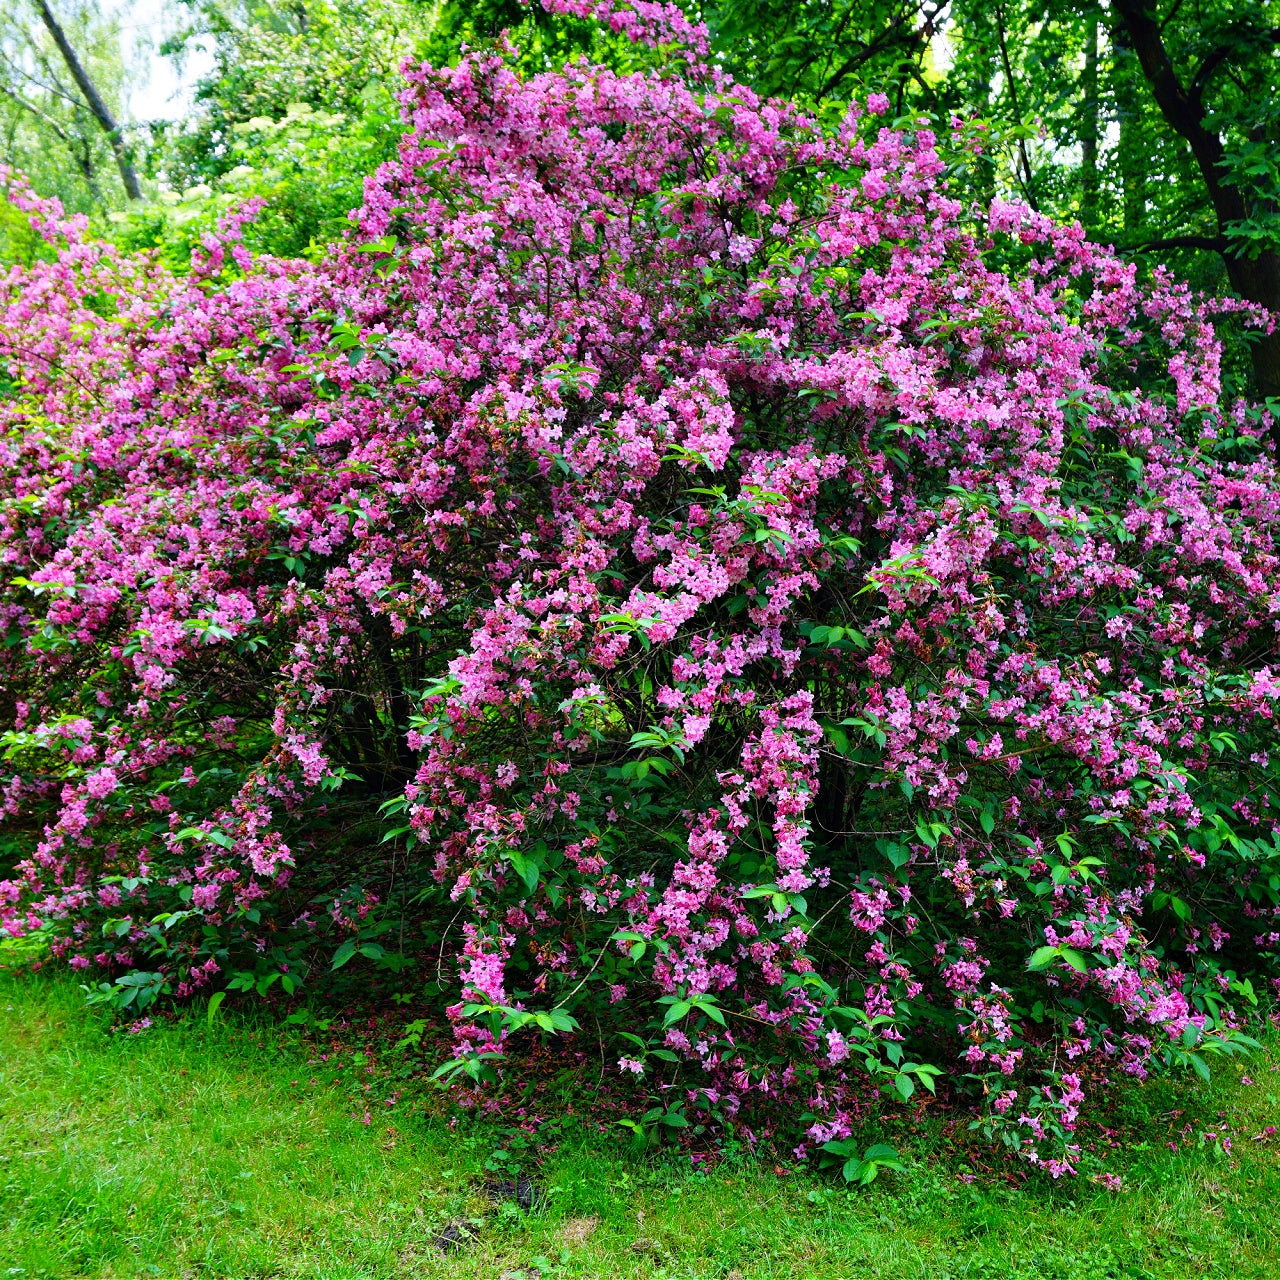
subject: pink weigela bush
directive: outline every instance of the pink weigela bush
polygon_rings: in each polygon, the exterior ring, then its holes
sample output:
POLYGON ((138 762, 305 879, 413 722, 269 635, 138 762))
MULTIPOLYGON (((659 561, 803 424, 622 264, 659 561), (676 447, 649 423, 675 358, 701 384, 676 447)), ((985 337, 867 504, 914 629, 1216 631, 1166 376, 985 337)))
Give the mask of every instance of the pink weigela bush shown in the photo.
MULTIPOLYGON (((1074 1167, 1072 1132, 1090 1072, 1140 1076, 1232 1048, 1275 977, 1280 889, 1274 732, 1280 495, 1265 415, 1222 395, 1219 344, 1204 303, 1019 207, 964 208, 927 129, 886 127, 876 97, 830 130, 704 66, 695 30, 670 69, 623 75, 582 64, 521 79, 499 52, 409 71, 401 158, 369 180, 357 230, 323 265, 251 259, 229 224, 182 278, 111 249, 13 185, 57 252, 3 280, 0 514, 5 819, 25 847, 0 897, 9 935, 37 932, 121 1007, 223 988, 294 991, 317 967, 422 964, 455 1027, 460 1079, 485 1080, 530 1036, 579 1031, 664 1106, 756 1126, 787 1113, 815 1144, 841 1140, 874 1093, 906 1099, 940 1075, 981 1105, 984 1126, 1055 1173, 1074 1167)), ((639 4, 614 22, 642 41, 676 17, 639 4)))

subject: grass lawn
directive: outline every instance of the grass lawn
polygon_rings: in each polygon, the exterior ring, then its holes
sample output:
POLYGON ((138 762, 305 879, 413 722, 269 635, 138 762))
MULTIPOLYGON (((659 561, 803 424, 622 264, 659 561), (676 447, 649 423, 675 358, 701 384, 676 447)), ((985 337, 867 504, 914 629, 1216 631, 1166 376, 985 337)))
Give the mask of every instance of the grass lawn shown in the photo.
POLYGON ((545 1203, 526 1216, 513 1204, 494 1206, 477 1193, 495 1133, 466 1119, 456 1130, 406 1097, 363 1122, 359 1060, 317 1061, 317 1052, 266 1023, 193 1017, 137 1036, 109 1032, 72 984, 60 979, 0 977, 0 1277, 432 1277, 686 1277, 699 1280, 762 1280, 766 1277, 1070 1280, 1280 1276, 1280 1136, 1252 1140, 1280 1118, 1280 1043, 1241 1065, 1221 1065, 1211 1086, 1164 1083, 1125 1095, 1119 1114, 1138 1136, 1127 1157, 1107 1166, 1123 1177, 1124 1189, 1112 1194, 1081 1178, 1068 1184, 965 1182, 963 1160, 933 1139, 900 1143, 909 1170, 856 1193, 804 1172, 780 1177, 770 1164, 746 1162, 699 1175, 680 1163, 640 1160, 607 1136, 565 1138, 533 1173, 546 1190, 545 1203), (474 1241, 445 1255, 433 1242, 446 1225, 469 1219, 474 1241), (1234 1142, 1228 1154, 1198 1135, 1225 1122, 1234 1142))

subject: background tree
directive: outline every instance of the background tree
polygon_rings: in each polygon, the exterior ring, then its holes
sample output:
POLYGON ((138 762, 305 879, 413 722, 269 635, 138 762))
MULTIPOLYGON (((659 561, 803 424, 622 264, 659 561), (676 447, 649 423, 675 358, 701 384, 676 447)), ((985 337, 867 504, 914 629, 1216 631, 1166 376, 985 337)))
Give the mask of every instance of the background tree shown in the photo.
POLYGON ((67 3, 55 11, 42 0, 21 0, 0 10, 0 160, 28 174, 42 192, 58 195, 71 210, 114 207, 141 194, 131 154, 131 123, 124 108, 123 89, 129 71, 122 55, 117 19, 104 15, 95 3, 67 3))
POLYGON ((160 247, 175 268, 189 261, 190 249, 234 205, 258 197, 264 206, 245 236, 252 249, 282 256, 319 255, 349 227, 348 213, 360 204, 364 177, 395 153, 402 130, 397 99, 402 61, 421 54, 434 10, 391 0, 356 5, 349 0, 302 0, 285 8, 260 4, 222 4, 210 0, 188 6, 186 25, 162 47, 170 56, 182 57, 198 41, 213 53, 213 69, 196 84, 193 109, 184 119, 157 128, 148 166, 160 184, 160 200, 131 214, 116 228, 115 239, 130 248, 160 247))
POLYGON ((236 127, 255 119, 282 119, 296 103, 355 121, 369 109, 394 116, 400 64, 419 49, 430 26, 432 8, 394 0, 301 0, 285 6, 244 0, 192 0, 186 27, 163 47, 166 53, 179 54, 196 39, 213 48, 214 69, 197 84, 192 115, 168 131, 159 159, 175 183, 207 181, 231 170, 238 162, 236 127))
POLYGON ((722 4, 703 6, 703 15, 712 33, 714 46, 730 69, 768 94, 822 100, 846 98, 871 83, 879 88, 895 87, 899 106, 912 94, 933 94, 932 43, 948 7, 946 0, 829 0, 727 0, 722 4))
MULTIPOLYGON (((1199 178, 1195 223, 1186 234, 1176 227, 1150 246, 1208 250, 1222 257, 1230 284, 1242 297, 1280 311, 1280 114, 1276 99, 1280 21, 1277 5, 1258 3, 1195 11, 1195 21, 1175 23, 1180 5, 1158 6, 1145 0, 1114 0, 1115 18, 1134 53, 1162 119, 1189 152, 1199 178)), ((1260 337, 1253 349, 1255 381, 1261 394, 1280 397, 1280 333, 1260 337)))
MULTIPOLYGON (((729 0, 702 8, 727 64, 761 89, 824 102, 874 90, 888 91, 898 110, 988 117, 994 142, 989 167, 970 170, 978 197, 1009 194, 1054 217, 1078 217, 1093 235, 1150 265, 1161 264, 1209 291, 1227 290, 1272 309, 1280 308, 1280 113, 1277 100, 1280 7, 1271 0, 1197 4, 1143 0, 955 0, 950 4, 775 0, 763 5, 729 0)), ((1252 347, 1252 384, 1261 395, 1280 395, 1280 335, 1257 338, 1252 347)))
POLYGON ((122 128, 115 114, 100 93, 88 69, 70 40, 64 28, 46 0, 37 0, 37 7, 44 27, 61 55, 69 74, 90 112, 105 134, 115 160, 128 199, 135 200, 141 199, 141 191, 122 128))

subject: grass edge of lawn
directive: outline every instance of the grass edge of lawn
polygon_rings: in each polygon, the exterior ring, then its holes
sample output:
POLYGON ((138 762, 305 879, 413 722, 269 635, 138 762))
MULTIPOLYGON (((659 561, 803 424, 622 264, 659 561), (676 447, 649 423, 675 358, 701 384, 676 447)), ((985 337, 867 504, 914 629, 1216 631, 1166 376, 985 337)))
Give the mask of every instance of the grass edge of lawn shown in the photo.
POLYGON ((389 1109, 355 1051, 324 1060, 262 1016, 236 1016, 207 1023, 196 1011, 132 1037, 84 1006, 77 985, 64 977, 2 975, 0 990, 0 1274, 38 1276, 407 1277, 665 1275, 707 1280, 806 1277, 961 1276, 1069 1280, 1100 1277, 1273 1276, 1280 1265, 1280 1229, 1273 1225, 1280 1181, 1275 1137, 1252 1140, 1280 1115, 1280 1039, 1270 1038, 1262 1055, 1219 1067, 1208 1087, 1181 1080, 1125 1090, 1139 1141, 1108 1164, 1125 1186, 1115 1195, 1088 1181, 1031 1181, 1019 1188, 962 1180, 967 1170, 933 1133, 897 1143, 909 1168, 859 1192, 803 1170, 778 1176, 772 1162, 745 1159, 699 1174, 683 1159, 638 1160, 621 1139, 580 1128, 544 1156, 535 1176, 547 1188, 546 1203, 530 1216, 477 1194, 486 1161, 502 1140, 495 1126, 414 1110, 413 1089, 389 1109), (476 1240, 446 1255, 432 1241, 449 1222, 469 1223, 476 1240))

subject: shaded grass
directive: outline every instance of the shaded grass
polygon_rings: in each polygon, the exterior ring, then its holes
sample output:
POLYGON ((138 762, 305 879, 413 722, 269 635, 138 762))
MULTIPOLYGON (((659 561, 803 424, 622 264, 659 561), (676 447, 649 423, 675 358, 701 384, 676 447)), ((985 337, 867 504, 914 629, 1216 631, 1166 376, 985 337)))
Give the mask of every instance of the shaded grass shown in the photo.
POLYGON ((962 1181, 963 1157, 934 1137, 901 1144, 909 1172, 856 1193, 802 1172, 780 1177, 769 1164, 746 1161, 699 1175, 680 1163, 638 1160, 621 1141, 582 1130, 545 1156, 536 1176, 547 1189, 545 1204, 529 1216, 477 1196, 485 1161, 498 1141, 492 1129, 464 1119, 454 1127, 406 1098, 391 1111, 370 1100, 367 1125, 360 1063, 319 1062, 306 1046, 283 1042, 278 1029, 230 1019, 208 1026, 194 1017, 135 1036, 109 1032, 102 1017, 83 1008, 75 985, 56 979, 0 977, 0 1277, 312 1277, 319 1280, 396 1277, 688 1277, 694 1280, 857 1277, 934 1280, 1182 1280, 1193 1275, 1270 1279, 1280 1275, 1280 1157, 1276 1140, 1251 1141, 1280 1115, 1280 1043, 1241 1065, 1221 1068, 1210 1086, 1160 1084, 1126 1092, 1116 1114, 1137 1140, 1111 1167, 1125 1182, 1114 1195, 1084 1180, 1007 1186, 962 1181), (476 1238, 463 1250, 443 1255, 433 1241, 448 1222, 468 1220, 476 1238), (1229 1154, 1196 1136, 1224 1120, 1235 1141, 1229 1154), (1194 1131, 1170 1152, 1169 1133, 1189 1123, 1194 1131))

